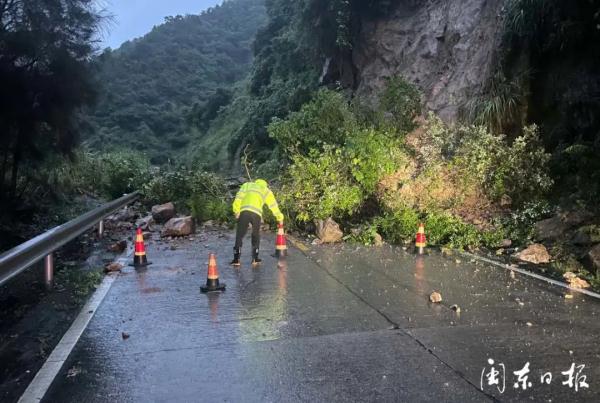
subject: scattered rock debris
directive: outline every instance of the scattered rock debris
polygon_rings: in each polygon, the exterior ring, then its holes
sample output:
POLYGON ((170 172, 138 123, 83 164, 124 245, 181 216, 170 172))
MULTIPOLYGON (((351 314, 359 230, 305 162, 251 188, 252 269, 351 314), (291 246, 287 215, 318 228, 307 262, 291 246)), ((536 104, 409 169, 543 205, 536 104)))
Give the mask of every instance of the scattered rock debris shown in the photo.
POLYGON ((111 263, 109 263, 109 264, 105 266, 105 272, 109 273, 112 272, 120 272, 124 266, 121 263, 115 262, 111 263))
POLYGON ((127 247, 127 241, 125 240, 121 240, 109 246, 109 251, 117 253, 122 253, 127 247))
POLYGON ((456 304, 454 304, 449 308, 452 310, 456 312, 456 313, 460 313, 461 312, 461 308, 456 304))
POLYGON ((196 231, 195 223, 191 215, 186 217, 180 217, 171 219, 165 224, 161 233, 162 237, 180 237, 189 236, 196 231))
POLYGON ((516 258, 521 260, 527 262, 535 264, 539 264, 550 263, 551 257, 547 250, 545 246, 541 244, 532 244, 527 248, 516 255, 516 258))
POLYGON ((328 220, 315 220, 316 234, 322 243, 336 243, 341 241, 344 235, 338 224, 331 218, 326 219, 328 220))
POLYGON ((129 333, 123 332, 122 333, 122 338, 123 340, 127 340, 129 337, 130 339, 130 337, 129 333))
POLYGON ((440 293, 438 292, 434 292, 432 293, 431 293, 429 298, 432 303, 439 303, 442 301, 442 297, 440 293))
POLYGON ((81 373, 81 368, 76 366, 74 366, 67 371, 67 373, 66 377, 69 378, 75 377, 81 373))
POLYGON ((175 216, 175 208, 174 203, 170 202, 165 204, 153 206, 151 211, 153 219, 157 223, 164 223, 168 221, 175 216))
POLYGON ((579 289, 584 288, 589 288, 590 284, 585 280, 578 277, 572 272, 566 272, 563 276, 568 283, 571 288, 575 288, 579 289))

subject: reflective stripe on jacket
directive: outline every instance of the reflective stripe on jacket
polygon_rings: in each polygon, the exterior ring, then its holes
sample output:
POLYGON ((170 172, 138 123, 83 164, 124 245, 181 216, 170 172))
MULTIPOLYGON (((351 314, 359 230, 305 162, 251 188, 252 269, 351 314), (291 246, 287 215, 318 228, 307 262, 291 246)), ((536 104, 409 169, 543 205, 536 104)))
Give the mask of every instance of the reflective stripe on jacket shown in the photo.
POLYGON ((268 187, 262 186, 252 182, 248 182, 241 186, 233 203, 233 211, 236 215, 243 211, 250 211, 255 213, 262 217, 263 207, 266 204, 278 221, 283 221, 284 217, 280 210, 277 202, 272 191, 268 187))

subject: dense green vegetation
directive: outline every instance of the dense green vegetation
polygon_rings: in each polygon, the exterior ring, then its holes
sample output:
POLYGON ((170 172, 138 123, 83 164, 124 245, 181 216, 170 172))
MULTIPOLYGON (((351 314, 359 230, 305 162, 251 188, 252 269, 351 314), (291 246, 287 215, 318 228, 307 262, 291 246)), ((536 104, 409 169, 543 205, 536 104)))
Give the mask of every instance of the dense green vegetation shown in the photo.
POLYGON ((498 132, 503 132, 514 136, 523 123, 533 122, 539 125, 542 140, 546 149, 552 152, 551 170, 555 183, 554 191, 555 201, 563 204, 582 203, 591 208, 597 208, 597 196, 600 192, 600 164, 596 156, 600 153, 600 99, 597 92, 600 87, 600 29, 600 5, 595 1, 579 0, 567 2, 559 0, 508 0, 505 9, 505 27, 497 71, 486 88, 482 88, 482 94, 473 98, 469 108, 471 117, 498 132))
POLYGON ((80 107, 90 103, 94 97, 94 83, 91 76, 88 61, 94 50, 92 43, 101 18, 94 10, 94 2, 90 0, 79 0, 66 2, 57 0, 39 1, 13 0, 0 0, 0 205, 15 203, 26 190, 24 183, 28 179, 23 173, 23 169, 32 168, 47 155, 57 153, 68 153, 77 142, 78 130, 75 115, 80 107))
MULTIPOLYGON (((600 38, 598 7, 590 1, 506 0, 506 23, 496 71, 465 107, 464 120, 449 125, 423 108, 417 87, 398 76, 388 78, 386 89, 367 100, 354 97, 357 75, 351 57, 363 21, 387 15, 397 2, 389 0, 264 0, 230 0, 197 16, 171 17, 146 36, 99 55, 94 64, 100 86, 99 103, 84 114, 85 148, 67 160, 56 151, 72 151, 75 111, 93 97, 86 63, 92 51, 89 41, 99 17, 90 13, 80 21, 78 43, 62 37, 55 49, 42 43, 47 59, 42 71, 0 56, 3 83, 31 84, 60 109, 52 109, 49 101, 39 105, 26 96, 23 117, 8 106, 0 112, 0 132, 9 138, 3 145, 2 184, 13 193, 33 194, 40 189, 57 196, 88 191, 109 198, 140 188, 148 205, 171 201, 200 220, 230 221, 228 190, 223 181, 209 171, 265 177, 274 181, 288 224, 306 232, 316 220, 332 217, 340 223, 349 240, 372 245, 381 234, 388 243, 411 242, 418 223, 425 222, 430 243, 460 248, 497 247, 507 240, 522 247, 533 240, 532 224, 555 213, 562 205, 597 211, 600 182, 598 103, 600 38), (27 163, 15 174, 26 145, 30 162, 47 150, 52 155, 40 165, 27 163), (65 48, 71 53, 71 60, 58 57, 65 48), (62 87, 68 73, 76 79, 62 87)), ((14 37, 0 30, 0 49, 16 49, 28 56, 22 45, 16 15, 1 20, 14 37)))
MULTIPOLYGON (((523 134, 510 143, 503 135, 495 135, 483 126, 447 126, 432 114, 416 137, 410 130, 419 110, 419 95, 415 88, 396 76, 390 80, 375 110, 365 111, 366 107, 349 102, 338 92, 323 90, 316 93, 314 99, 284 120, 274 120, 269 127, 269 133, 279 143, 290 162, 281 179, 280 198, 288 220, 302 228, 314 220, 332 217, 348 230, 356 226, 354 238, 369 244, 377 232, 392 243, 411 242, 419 222, 426 222, 431 243, 463 248, 484 245, 495 248, 511 232, 515 222, 502 206, 528 210, 532 201, 542 200, 552 184, 548 171, 549 154, 544 153, 536 126, 524 127, 523 134), (385 110, 397 110, 392 121, 387 118, 385 110), (530 173, 526 179, 513 174, 526 170, 530 173)), ((530 234, 523 234, 513 241, 526 242, 530 234)))
POLYGON ((267 132, 267 127, 273 118, 284 118, 291 112, 299 110, 322 85, 347 86, 353 78, 352 66, 345 61, 352 47, 353 35, 359 27, 358 16, 385 14, 393 2, 386 0, 359 1, 355 0, 302 0, 293 2, 282 0, 270 0, 266 2, 268 18, 266 26, 258 31, 254 45, 255 58, 248 82, 236 92, 231 103, 221 111, 220 115, 202 136, 197 137, 197 146, 190 156, 197 162, 203 154, 210 156, 206 164, 214 169, 224 169, 223 164, 218 162, 224 155, 237 161, 241 151, 249 145, 257 165, 265 164, 266 171, 274 172, 273 159, 277 157, 276 144, 267 132), (331 66, 324 72, 324 64, 331 66))
POLYGON ((97 106, 90 110, 88 117, 88 133, 85 143, 93 149, 110 149, 127 148, 144 152, 149 155, 153 164, 163 164, 183 154, 191 139, 197 132, 205 129, 216 116, 219 109, 230 101, 232 86, 248 73, 252 60, 251 47, 255 33, 265 20, 265 12, 262 0, 235 0, 225 2, 198 15, 167 17, 165 23, 156 27, 144 37, 126 43, 116 50, 106 50, 96 59, 96 68, 101 86, 97 106))

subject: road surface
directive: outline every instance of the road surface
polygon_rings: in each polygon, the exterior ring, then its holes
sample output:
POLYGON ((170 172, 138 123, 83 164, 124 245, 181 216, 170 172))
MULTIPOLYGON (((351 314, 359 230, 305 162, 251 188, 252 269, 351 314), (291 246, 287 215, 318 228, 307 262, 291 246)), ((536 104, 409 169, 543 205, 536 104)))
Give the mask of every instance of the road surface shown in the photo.
MULTIPOLYGON (((228 267, 234 238, 218 229, 201 231, 192 238, 176 241, 149 240, 146 245, 151 266, 141 273, 127 267, 117 278, 43 400, 47 402, 205 402, 354 401, 591 401, 600 402, 600 302, 570 291, 490 266, 432 252, 420 259, 398 247, 366 248, 347 245, 291 247, 286 267, 278 268, 276 260, 263 252, 264 264, 258 270, 250 267, 249 245, 245 245, 242 268, 228 267), (224 294, 201 294, 199 288, 205 281, 208 252, 216 251, 221 279, 228 287, 224 294), (444 299, 439 305, 428 302, 431 291, 439 291, 444 299), (456 304, 461 312, 450 308, 456 304)), ((271 251, 273 236, 263 239, 263 249, 271 251)))

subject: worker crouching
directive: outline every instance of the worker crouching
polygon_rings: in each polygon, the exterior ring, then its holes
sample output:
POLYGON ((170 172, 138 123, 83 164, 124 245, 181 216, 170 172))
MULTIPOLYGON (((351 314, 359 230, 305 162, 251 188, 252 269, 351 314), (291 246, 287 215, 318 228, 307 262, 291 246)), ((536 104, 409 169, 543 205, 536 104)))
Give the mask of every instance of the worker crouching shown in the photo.
POLYGON ((236 240, 234 248, 234 257, 231 263, 234 266, 240 266, 241 251, 243 240, 247 232, 249 225, 252 225, 252 235, 251 240, 252 244, 253 256, 252 265, 255 266, 261 263, 259 256, 260 244, 260 228, 262 219, 263 205, 267 206, 281 225, 283 222, 283 217, 273 193, 269 188, 265 180, 259 179, 255 181, 246 183, 239 190, 233 203, 233 213, 235 214, 237 221, 236 240))

